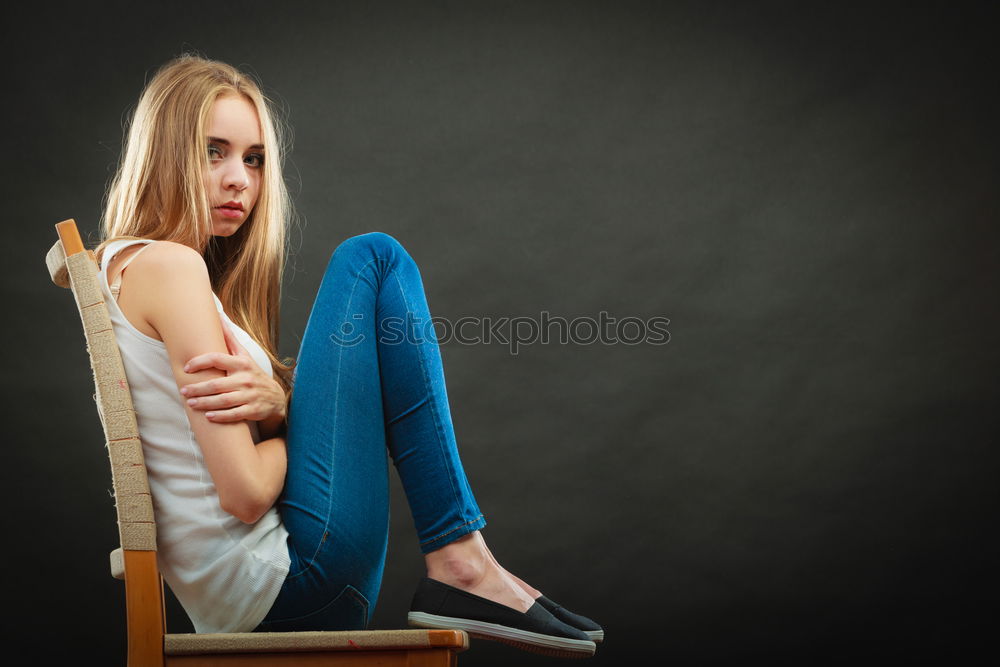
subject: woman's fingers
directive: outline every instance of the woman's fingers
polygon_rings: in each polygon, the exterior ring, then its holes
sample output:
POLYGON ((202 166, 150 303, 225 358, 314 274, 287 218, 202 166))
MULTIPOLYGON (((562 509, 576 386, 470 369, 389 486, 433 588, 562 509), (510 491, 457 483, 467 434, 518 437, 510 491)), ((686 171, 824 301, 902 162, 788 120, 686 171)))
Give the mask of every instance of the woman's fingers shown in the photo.
POLYGON ((205 404, 198 404, 189 407, 198 410, 203 411, 206 417, 214 422, 236 422, 245 420, 250 421, 260 421, 260 418, 251 409, 250 404, 241 404, 226 409, 215 407, 210 407, 205 404))
POLYGON ((245 348, 244 348, 237 339, 234 333, 220 312, 220 318, 222 322, 224 335, 227 347, 232 355, 237 355, 241 356, 249 354, 245 348))
POLYGON ((191 373, 208 368, 215 368, 229 372, 248 370, 249 366, 247 362, 252 359, 245 347, 239 342, 229 325, 220 315, 224 337, 229 353, 211 352, 192 357, 184 366, 184 372, 191 373))
POLYGON ((204 410, 211 409, 223 409, 235 407, 245 404, 246 400, 239 391, 231 391, 223 393, 207 391, 201 393, 184 393, 186 404, 193 408, 204 410))
POLYGON ((248 385, 241 380, 238 376, 225 376, 186 385, 180 389, 180 393, 185 397, 190 399, 201 396, 224 395, 228 392, 231 394, 247 389, 248 385))
POLYGON ((198 396, 185 396, 183 400, 192 409, 205 412, 207 417, 213 421, 234 421, 249 420, 258 421, 265 418, 274 411, 274 408, 258 399, 257 395, 251 391, 232 391, 223 393, 208 393, 198 396))
POLYGON ((233 372, 247 369, 246 361, 243 357, 217 352, 211 352, 198 355, 191 358, 185 365, 183 370, 187 373, 192 373, 209 368, 215 368, 229 372, 233 372))
POLYGON ((214 421, 262 420, 283 407, 284 393, 281 387, 258 367, 250 354, 237 339, 234 331, 220 313, 226 343, 229 354, 215 352, 194 356, 184 367, 185 372, 192 373, 207 368, 216 368, 226 371, 226 376, 186 385, 179 390, 190 408, 206 411, 206 417, 214 421))
POLYGON ((251 418, 249 414, 249 407, 240 397, 239 392, 230 392, 228 393, 185 399, 188 406, 195 410, 205 412, 205 416, 214 422, 233 422, 251 418))
POLYGON ((243 411, 242 407, 232 408, 234 409, 218 411, 220 410, 209 411, 205 413, 206 418, 214 422, 238 422, 247 418, 243 415, 243 411))

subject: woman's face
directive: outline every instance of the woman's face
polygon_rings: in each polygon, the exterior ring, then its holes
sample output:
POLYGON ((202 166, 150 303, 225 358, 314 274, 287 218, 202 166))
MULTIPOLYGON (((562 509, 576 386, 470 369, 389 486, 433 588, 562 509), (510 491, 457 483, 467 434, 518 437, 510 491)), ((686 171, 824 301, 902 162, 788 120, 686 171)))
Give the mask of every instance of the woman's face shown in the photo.
POLYGON ((259 193, 264 160, 264 150, 258 115, 253 105, 243 96, 232 94, 220 96, 214 103, 209 113, 206 138, 209 163, 204 183, 212 211, 213 236, 229 236, 236 232, 251 214, 259 193))

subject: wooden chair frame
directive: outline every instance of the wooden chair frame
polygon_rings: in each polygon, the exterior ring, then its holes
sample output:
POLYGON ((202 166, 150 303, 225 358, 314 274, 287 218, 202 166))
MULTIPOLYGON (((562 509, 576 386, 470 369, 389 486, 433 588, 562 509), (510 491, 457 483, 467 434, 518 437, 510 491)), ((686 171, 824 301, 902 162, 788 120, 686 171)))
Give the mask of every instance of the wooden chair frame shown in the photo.
POLYGON ((249 664, 260 666, 367 665, 456 666, 458 653, 468 648, 468 635, 462 630, 410 630, 205 634, 170 634, 166 633, 163 582, 156 561, 156 530, 148 480, 130 391, 108 311, 98 279, 98 266, 93 251, 85 249, 74 220, 69 219, 55 225, 59 237, 45 258, 53 282, 72 291, 80 313, 94 377, 98 412, 104 429, 112 473, 121 548, 111 552, 111 574, 125 580, 129 667, 207 667, 249 664))

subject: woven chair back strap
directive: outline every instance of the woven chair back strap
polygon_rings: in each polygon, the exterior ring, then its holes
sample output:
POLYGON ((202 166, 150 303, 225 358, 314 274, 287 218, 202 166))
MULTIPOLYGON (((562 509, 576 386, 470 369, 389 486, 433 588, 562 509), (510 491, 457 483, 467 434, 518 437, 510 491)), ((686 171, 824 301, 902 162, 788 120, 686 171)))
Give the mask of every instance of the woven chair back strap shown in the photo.
POLYGON ((61 241, 57 241, 45 259, 54 283, 68 282, 74 296, 83 325, 96 391, 94 397, 104 432, 111 468, 121 545, 124 550, 156 551, 156 541, 152 502, 131 393, 108 311, 99 282, 98 268, 90 252, 78 252, 66 258, 61 241))

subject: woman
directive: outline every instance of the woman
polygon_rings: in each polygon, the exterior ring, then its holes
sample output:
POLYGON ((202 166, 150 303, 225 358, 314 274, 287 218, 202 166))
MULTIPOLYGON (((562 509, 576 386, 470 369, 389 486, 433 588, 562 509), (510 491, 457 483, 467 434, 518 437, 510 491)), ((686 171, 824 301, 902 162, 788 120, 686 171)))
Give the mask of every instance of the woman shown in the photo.
POLYGON ((418 269, 404 248, 390 236, 375 232, 348 239, 336 249, 325 271, 295 365, 277 359, 280 286, 290 208, 282 176, 282 135, 257 84, 226 64, 186 54, 164 65, 147 85, 134 112, 119 169, 108 191, 98 255, 102 282, 135 403, 157 518, 160 571, 200 632, 267 631, 363 628, 371 617, 381 581, 388 539, 388 452, 400 472, 427 567, 427 576, 418 585, 409 616, 410 625, 457 628, 536 651, 565 656, 591 655, 604 630, 588 619, 567 612, 497 564, 479 531, 486 525, 463 472, 452 426, 437 341, 419 338, 430 318, 418 269), (401 337, 400 322, 420 328, 401 337))

